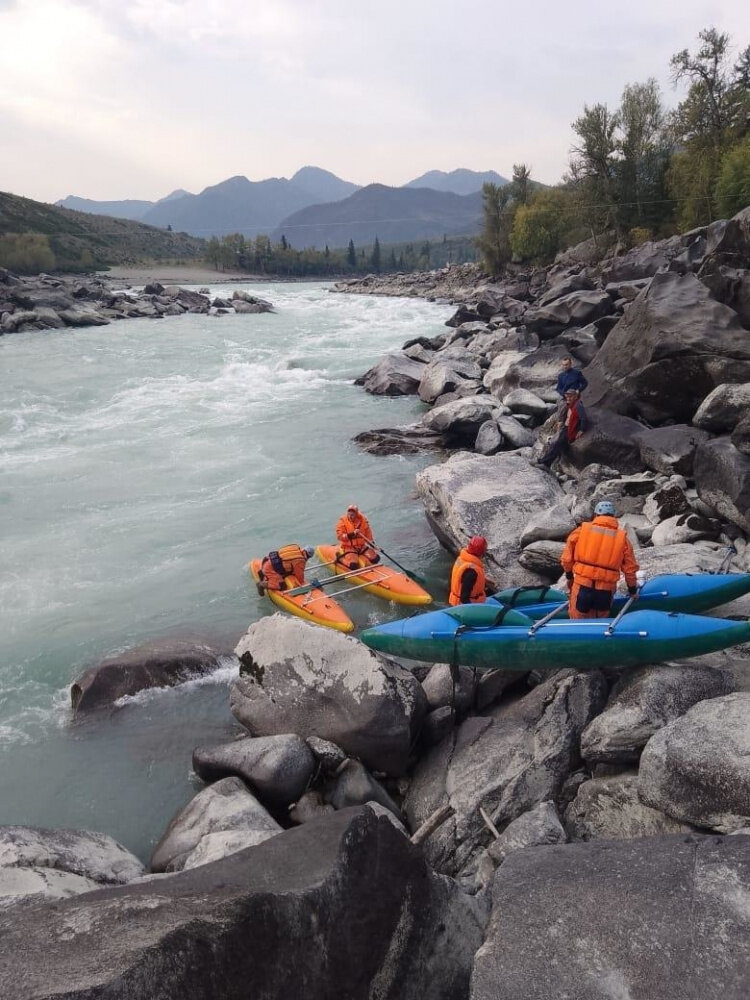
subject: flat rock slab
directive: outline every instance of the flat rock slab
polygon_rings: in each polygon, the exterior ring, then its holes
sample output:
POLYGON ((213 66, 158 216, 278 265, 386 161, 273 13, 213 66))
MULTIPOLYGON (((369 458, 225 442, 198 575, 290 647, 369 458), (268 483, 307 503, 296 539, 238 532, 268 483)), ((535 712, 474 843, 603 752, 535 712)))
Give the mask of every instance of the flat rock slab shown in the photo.
POLYGON ((29 867, 54 869, 72 874, 103 884, 125 884, 143 875, 146 871, 141 862, 124 847, 107 834, 86 830, 52 829, 9 825, 0 827, 0 868, 11 867, 29 867))
POLYGON ((642 802, 639 795, 637 774, 633 772, 604 778, 596 778, 583 783, 565 815, 565 825, 571 840, 625 840, 671 834, 694 832, 693 826, 674 819, 642 802))
POLYGON ((205 1000, 209 997, 284 1000, 294 996, 386 1000, 461 1000, 466 997, 473 956, 483 937, 483 911, 450 882, 431 873, 419 851, 385 819, 366 809, 345 811, 305 824, 254 848, 197 869, 137 886, 105 890, 49 904, 31 904, 0 913, 3 959, 0 963, 0 995, 6 1000, 156 1000, 205 1000))
POLYGON ((709 1000, 746 1000, 750 971, 750 951, 744 946, 750 929, 747 887, 750 883, 750 837, 669 836, 635 841, 603 842, 536 848, 514 854, 500 868, 493 884, 493 909, 486 940, 476 957, 470 992, 471 1000, 709 1000))

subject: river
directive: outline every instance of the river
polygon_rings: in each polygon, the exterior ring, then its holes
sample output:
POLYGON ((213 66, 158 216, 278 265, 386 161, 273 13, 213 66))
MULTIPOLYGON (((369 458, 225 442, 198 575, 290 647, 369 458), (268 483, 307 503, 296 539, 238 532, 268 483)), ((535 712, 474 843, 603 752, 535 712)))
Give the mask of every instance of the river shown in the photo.
MULTIPOLYGON (((106 327, 1 336, 0 342, 0 823, 83 828, 109 833, 145 860, 173 813, 202 786, 190 770, 194 746, 225 740, 238 730, 228 708, 228 687, 237 665, 230 657, 209 677, 169 690, 145 692, 113 709, 74 719, 69 706, 69 684, 82 669, 103 657, 156 637, 201 633, 233 639, 270 608, 248 579, 246 561, 290 540, 313 545, 332 539, 335 521, 350 500, 362 505, 384 548, 429 577, 438 595, 445 587, 449 562, 428 529, 414 491, 414 473, 434 459, 427 456, 378 458, 361 452, 349 440, 359 430, 408 422, 423 408, 415 397, 388 399, 368 395, 351 381, 386 351, 398 347, 410 337, 440 333, 451 308, 426 302, 330 294, 322 284, 253 284, 249 290, 274 302, 276 314, 183 317, 119 322, 106 327)), ((397 608, 356 592, 344 599, 357 627, 398 615, 397 608)))

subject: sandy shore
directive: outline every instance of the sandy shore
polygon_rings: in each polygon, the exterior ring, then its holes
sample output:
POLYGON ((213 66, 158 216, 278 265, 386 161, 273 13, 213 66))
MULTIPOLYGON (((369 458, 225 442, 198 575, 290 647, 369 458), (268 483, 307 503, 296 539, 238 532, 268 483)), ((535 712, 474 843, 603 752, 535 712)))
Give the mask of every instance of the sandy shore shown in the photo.
POLYGON ((117 265, 100 274, 110 280, 136 285, 142 285, 156 280, 163 284, 194 284, 211 285, 234 282, 250 283, 268 279, 237 271, 219 271, 201 264, 170 264, 158 262, 150 265, 126 266, 117 265))

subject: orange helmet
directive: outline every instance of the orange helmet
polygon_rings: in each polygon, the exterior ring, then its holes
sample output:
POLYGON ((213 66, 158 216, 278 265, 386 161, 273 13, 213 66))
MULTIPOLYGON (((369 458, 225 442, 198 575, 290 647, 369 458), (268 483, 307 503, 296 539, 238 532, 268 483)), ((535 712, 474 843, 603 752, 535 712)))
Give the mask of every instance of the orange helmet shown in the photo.
POLYGON ((486 552, 487 546, 487 539, 483 536, 476 535, 471 538, 467 546, 467 551, 472 555, 479 557, 483 556, 486 552))

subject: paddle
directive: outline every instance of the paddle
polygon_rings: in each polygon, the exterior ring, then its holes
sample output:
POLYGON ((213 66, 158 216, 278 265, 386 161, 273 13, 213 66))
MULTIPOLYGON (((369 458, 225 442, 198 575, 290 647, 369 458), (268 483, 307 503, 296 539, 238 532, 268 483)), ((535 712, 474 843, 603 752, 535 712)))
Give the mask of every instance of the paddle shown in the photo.
POLYGON ((567 607, 569 602, 567 600, 556 607, 541 619, 534 623, 530 629, 528 634, 532 636, 542 627, 546 624, 560 612, 567 607))
POLYGON ((423 587, 427 588, 427 582, 425 578, 418 574, 407 569, 379 545, 364 536, 361 532, 357 532, 367 543, 378 551, 400 569, 404 574, 423 587))
POLYGON ((309 592, 314 589, 318 589, 352 576, 362 575, 364 569, 361 568, 321 580, 316 579, 307 584, 294 588, 290 590, 278 591, 282 595, 287 597, 300 595, 309 592))
POLYGON ((635 594, 631 595, 625 603, 618 614, 605 631, 605 636, 611 636, 615 628, 622 618, 637 599, 640 592, 640 588, 638 588, 635 594))

